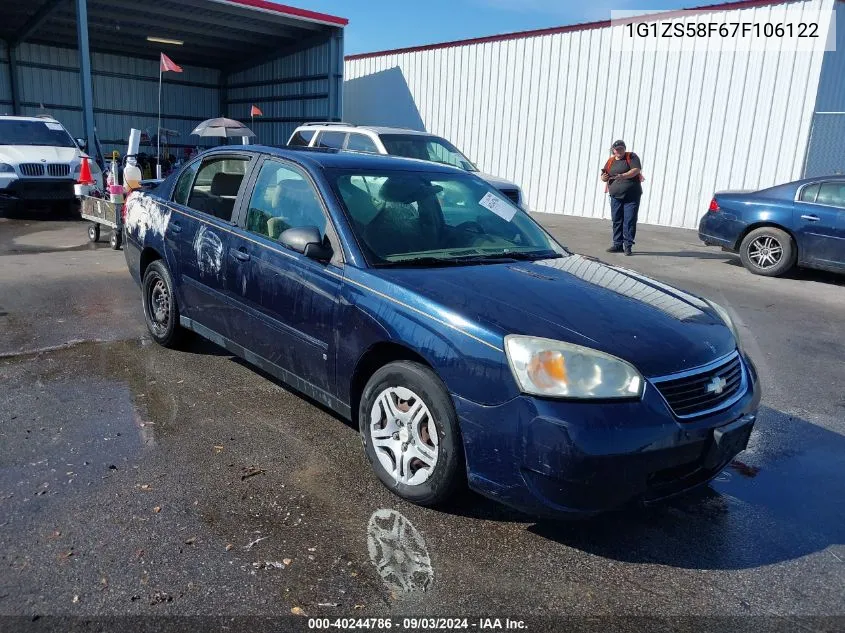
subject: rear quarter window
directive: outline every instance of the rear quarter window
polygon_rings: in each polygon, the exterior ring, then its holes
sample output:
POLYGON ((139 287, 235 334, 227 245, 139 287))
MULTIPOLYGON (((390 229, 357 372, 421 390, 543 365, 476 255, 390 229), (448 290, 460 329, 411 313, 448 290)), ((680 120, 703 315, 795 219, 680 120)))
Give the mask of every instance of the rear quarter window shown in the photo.
POLYGON ((309 146, 311 140, 315 134, 315 130, 297 130, 290 139, 288 143, 289 146, 296 146, 305 147, 309 146))

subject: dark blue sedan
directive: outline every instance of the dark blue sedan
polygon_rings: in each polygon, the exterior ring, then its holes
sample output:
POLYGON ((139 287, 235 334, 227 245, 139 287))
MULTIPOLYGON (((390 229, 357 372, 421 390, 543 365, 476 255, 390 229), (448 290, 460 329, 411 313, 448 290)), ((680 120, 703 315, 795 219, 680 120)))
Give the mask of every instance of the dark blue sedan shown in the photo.
POLYGON ((628 271, 568 252, 514 203, 480 178, 458 169, 414 160, 330 151, 251 147, 224 147, 202 154, 151 192, 132 193, 126 205, 125 252, 130 272, 141 287, 144 314, 151 336, 162 345, 175 346, 185 329, 198 333, 358 423, 368 460, 383 483, 401 497, 423 505, 440 504, 462 483, 504 503, 538 514, 591 514, 633 502, 658 500, 709 481, 747 444, 761 396, 754 366, 742 350, 728 313, 720 306, 628 271))
POLYGON ((725 192, 715 194, 708 211, 702 218, 699 225, 699 237, 705 244, 721 246, 728 250, 739 253, 743 265, 752 273, 769 276, 783 275, 795 265, 845 273, 845 175, 802 180, 754 192, 725 192))

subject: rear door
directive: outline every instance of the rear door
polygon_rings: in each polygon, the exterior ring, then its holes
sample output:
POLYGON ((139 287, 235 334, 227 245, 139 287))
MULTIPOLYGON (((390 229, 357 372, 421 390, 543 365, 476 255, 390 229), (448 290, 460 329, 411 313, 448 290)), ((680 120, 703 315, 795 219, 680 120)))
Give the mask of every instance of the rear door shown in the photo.
POLYGON ((194 322, 227 337, 234 309, 225 294, 226 250, 233 225, 232 220, 239 193, 243 187, 250 161, 249 154, 234 153, 230 154, 216 154, 200 160, 193 175, 183 174, 185 182, 180 179, 174 191, 173 207, 175 212, 172 216, 169 229, 172 235, 172 242, 178 253, 181 297, 184 303, 183 310, 194 322))
POLYGON ((309 175, 295 164, 267 157, 260 166, 237 230, 230 240, 227 275, 227 292, 242 305, 243 316, 231 334, 235 341, 261 357, 325 392, 334 393, 334 321, 342 275, 341 251, 322 200, 309 175), (278 239, 286 228, 316 226, 324 238, 333 248, 335 254, 331 262, 318 262, 286 247, 278 239))
POLYGON ((794 221, 796 229, 796 237, 801 247, 802 261, 825 267, 845 267, 845 181, 822 181, 804 186, 800 191, 794 207, 794 221))

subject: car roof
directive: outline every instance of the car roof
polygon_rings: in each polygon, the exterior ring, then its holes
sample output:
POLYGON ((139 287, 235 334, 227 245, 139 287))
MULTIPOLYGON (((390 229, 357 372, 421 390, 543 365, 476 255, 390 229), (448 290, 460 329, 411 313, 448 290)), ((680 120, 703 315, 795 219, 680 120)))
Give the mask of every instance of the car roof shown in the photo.
POLYGON ((36 122, 44 122, 46 121, 54 123, 59 123, 56 119, 50 116, 36 116, 32 117, 24 116, 0 115, 0 121, 7 120, 15 121, 36 122))
POLYGON ((397 134, 427 136, 437 136, 428 132, 424 131, 407 128, 385 126, 367 125, 357 125, 352 123, 338 122, 328 122, 324 123, 316 122, 299 126, 298 130, 307 129, 318 129, 322 131, 333 131, 350 132, 354 130, 364 130, 379 134, 397 134))
POLYGON ((209 150, 203 155, 236 151, 255 152, 287 159, 301 164, 319 168, 352 169, 403 171, 419 171, 466 174, 466 172, 456 167, 422 160, 394 156, 341 150, 329 148, 291 147, 277 147, 258 145, 227 145, 209 150))

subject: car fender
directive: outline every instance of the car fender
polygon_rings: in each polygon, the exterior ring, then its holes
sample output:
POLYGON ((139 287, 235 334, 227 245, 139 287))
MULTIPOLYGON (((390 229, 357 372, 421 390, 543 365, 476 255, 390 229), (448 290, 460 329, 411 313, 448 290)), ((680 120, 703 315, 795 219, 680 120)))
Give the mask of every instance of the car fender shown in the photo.
POLYGON ((451 393, 480 404, 497 404, 511 399, 519 393, 502 349, 458 326, 450 327, 430 311, 411 305, 359 284, 346 282, 343 287, 337 332, 337 381, 339 394, 344 397, 350 392, 358 363, 369 350, 380 343, 390 343, 403 347, 424 360, 438 375, 451 393))

